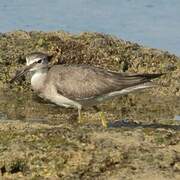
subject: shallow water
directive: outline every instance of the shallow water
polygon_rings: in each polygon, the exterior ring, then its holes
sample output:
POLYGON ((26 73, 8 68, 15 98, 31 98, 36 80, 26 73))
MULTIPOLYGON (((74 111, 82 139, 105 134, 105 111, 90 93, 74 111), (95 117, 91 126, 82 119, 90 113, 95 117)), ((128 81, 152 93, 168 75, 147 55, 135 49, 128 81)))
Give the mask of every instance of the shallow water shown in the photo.
POLYGON ((180 115, 175 115, 174 119, 177 121, 180 121, 180 115))
POLYGON ((47 0, 27 1, 23 0, 1 0, 0 7, 0 14, 1 26, 0 31, 3 32, 11 31, 19 29, 28 30, 37 30, 50 31, 63 30, 71 32, 94 31, 108 33, 115 35, 121 38, 139 43, 151 47, 165 49, 180 56, 179 46, 180 42, 180 0, 174 0, 171 1, 167 0, 160 1, 150 0, 147 1, 141 0, 136 1, 132 0, 124 0, 120 1, 116 0, 75 0, 68 0, 70 1, 62 0, 61 1, 55 0, 51 1, 47 0))
MULTIPOLYGON (((136 96, 131 95, 128 97, 121 97, 109 102, 103 104, 99 106, 102 111, 104 111, 107 118, 110 123, 110 127, 129 126, 137 127, 136 123, 143 122, 150 123, 159 122, 162 120, 175 122, 175 120, 178 120, 180 111, 178 104, 179 100, 171 99, 157 98, 149 96, 147 97, 146 92, 134 95, 136 96)), ((68 109, 62 108, 50 103, 40 99, 35 94, 29 93, 19 93, 19 94, 7 91, 0 94, 0 121, 19 120, 29 122, 52 124, 72 123, 76 123, 77 111, 74 109, 68 109)), ((96 124, 100 124, 98 112, 90 108, 83 111, 83 116, 85 116, 85 123, 96 124)))

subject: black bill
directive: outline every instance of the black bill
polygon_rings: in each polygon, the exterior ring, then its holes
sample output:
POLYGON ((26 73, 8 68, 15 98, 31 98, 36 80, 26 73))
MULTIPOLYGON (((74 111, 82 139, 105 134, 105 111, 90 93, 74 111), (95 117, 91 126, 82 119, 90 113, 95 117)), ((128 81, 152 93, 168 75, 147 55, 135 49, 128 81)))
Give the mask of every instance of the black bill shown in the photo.
POLYGON ((18 79, 19 78, 23 75, 27 73, 34 65, 34 63, 30 65, 23 68, 19 71, 17 71, 16 75, 8 82, 11 83, 18 79))

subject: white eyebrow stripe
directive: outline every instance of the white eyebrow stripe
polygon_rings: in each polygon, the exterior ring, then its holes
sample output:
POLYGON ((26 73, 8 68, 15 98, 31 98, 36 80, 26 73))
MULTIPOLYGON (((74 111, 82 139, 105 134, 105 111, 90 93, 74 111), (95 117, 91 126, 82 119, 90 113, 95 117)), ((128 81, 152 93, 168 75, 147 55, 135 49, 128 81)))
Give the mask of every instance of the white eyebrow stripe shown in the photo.
POLYGON ((28 58, 26 58, 26 65, 30 65, 31 64, 38 61, 39 60, 44 59, 40 57, 38 57, 32 60, 28 58))

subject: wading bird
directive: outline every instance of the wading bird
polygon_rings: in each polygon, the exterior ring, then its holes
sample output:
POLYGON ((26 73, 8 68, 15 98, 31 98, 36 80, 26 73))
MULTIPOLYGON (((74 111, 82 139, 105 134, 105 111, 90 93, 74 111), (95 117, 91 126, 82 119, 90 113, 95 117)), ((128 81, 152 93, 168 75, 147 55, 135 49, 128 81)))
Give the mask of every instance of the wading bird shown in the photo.
MULTIPOLYGON (((163 74, 131 74, 115 72, 105 70, 100 68, 87 65, 58 65, 50 66, 48 65, 49 59, 49 55, 39 52, 37 53, 32 53, 26 57, 26 66, 21 70, 11 79, 11 83, 18 78, 23 75, 30 71, 31 73, 31 84, 32 88, 40 97, 50 101, 55 104, 60 106, 77 108, 78 112, 78 118, 81 122, 81 111, 82 107, 93 106, 98 104, 106 100, 125 94, 138 90, 148 88, 154 86, 151 80, 158 77, 163 74)), ((105 124, 103 117, 102 119, 103 126, 105 124)))

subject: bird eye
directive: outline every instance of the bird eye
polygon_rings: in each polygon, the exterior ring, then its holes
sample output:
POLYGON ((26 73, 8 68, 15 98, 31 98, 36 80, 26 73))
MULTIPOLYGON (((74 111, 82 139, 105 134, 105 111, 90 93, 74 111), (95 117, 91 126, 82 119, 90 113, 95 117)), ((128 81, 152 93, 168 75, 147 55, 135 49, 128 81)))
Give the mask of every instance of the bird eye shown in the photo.
POLYGON ((41 63, 43 61, 41 59, 37 61, 37 63, 41 63))

